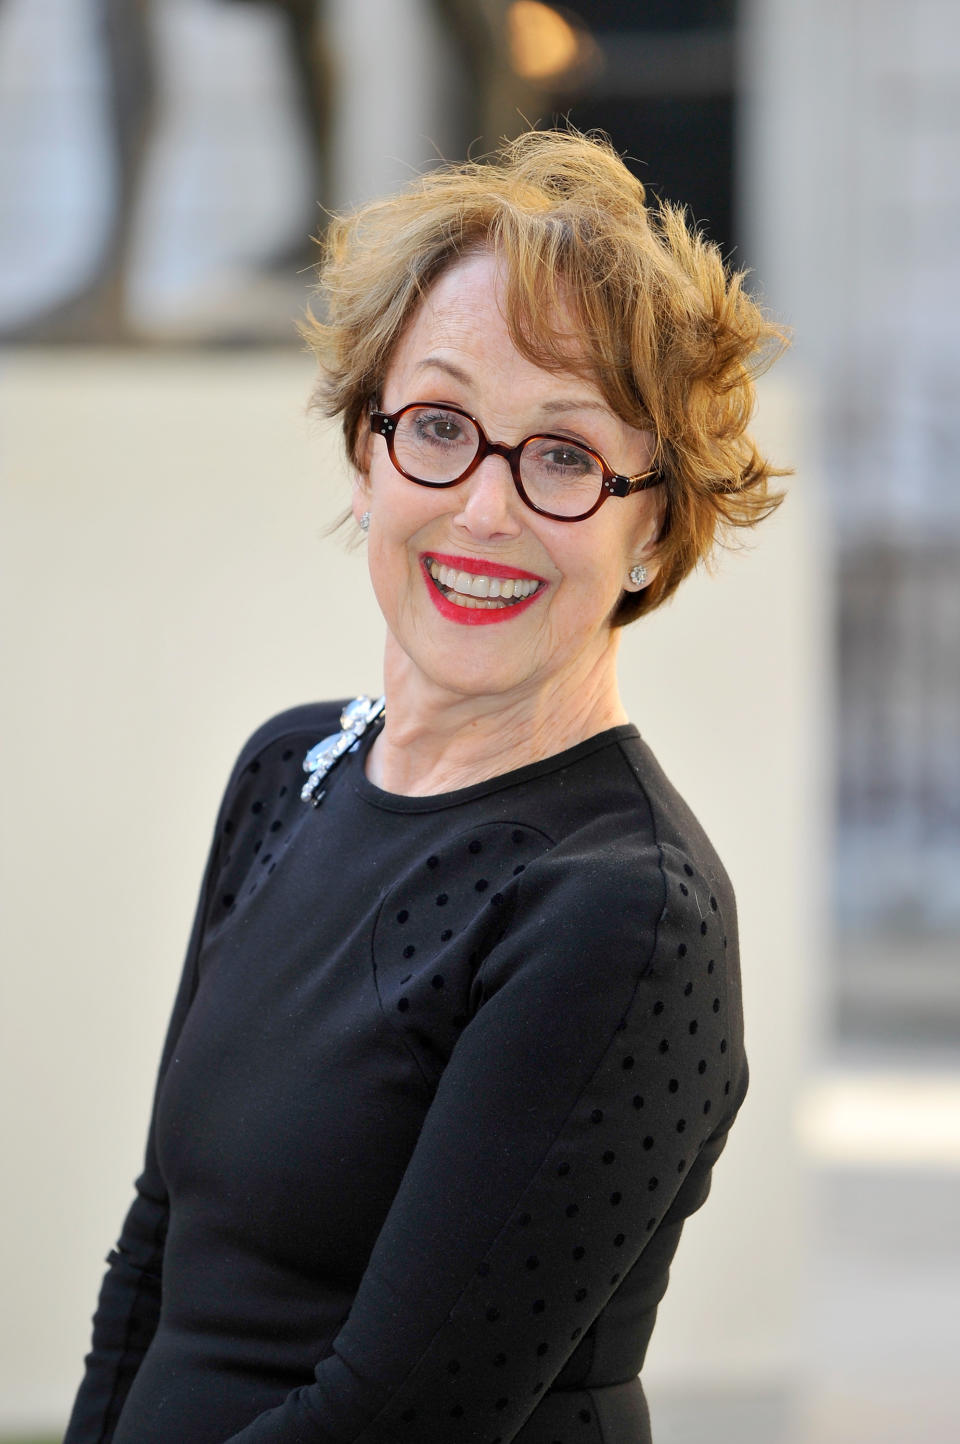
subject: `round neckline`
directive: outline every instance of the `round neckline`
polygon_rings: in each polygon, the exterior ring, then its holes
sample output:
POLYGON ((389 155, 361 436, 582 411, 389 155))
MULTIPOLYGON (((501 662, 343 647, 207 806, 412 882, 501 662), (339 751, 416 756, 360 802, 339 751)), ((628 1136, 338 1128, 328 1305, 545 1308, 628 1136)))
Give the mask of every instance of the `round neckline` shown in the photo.
POLYGON ((516 786, 567 767, 606 747, 640 735, 634 723, 627 722, 604 730, 560 752, 465 787, 438 794, 408 795, 385 791, 369 780, 365 773, 366 757, 375 737, 379 735, 380 727, 370 728, 360 740, 358 748, 346 755, 354 765, 353 789, 359 798, 375 807, 392 812, 429 812, 462 805, 493 792, 516 786))

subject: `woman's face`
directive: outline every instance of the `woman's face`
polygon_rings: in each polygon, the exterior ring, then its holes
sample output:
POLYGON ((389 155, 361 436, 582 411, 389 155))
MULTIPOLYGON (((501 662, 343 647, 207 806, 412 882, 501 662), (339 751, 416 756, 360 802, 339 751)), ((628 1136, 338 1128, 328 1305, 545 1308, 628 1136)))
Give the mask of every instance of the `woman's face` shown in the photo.
MULTIPOLYGON (((388 647, 400 649, 393 659, 443 689, 459 695, 536 701, 546 688, 571 696, 616 654, 609 620, 635 562, 645 560, 651 578, 656 565, 649 560, 656 534, 658 489, 608 501, 586 520, 570 523, 539 516, 520 500, 506 459, 488 455, 468 479, 445 490, 410 483, 392 466, 384 438, 370 435, 365 448, 366 471, 356 479, 354 515, 369 511, 368 551, 371 579, 389 630, 388 647), (482 593, 491 587, 477 578, 499 581, 500 604, 477 609, 456 600, 469 588, 482 593), (513 579, 525 584, 515 591, 533 594, 509 601, 513 579)), ((447 271, 430 290, 397 346, 385 380, 379 408, 390 413, 411 402, 452 403, 477 418, 490 440, 513 445, 532 434, 545 432, 571 438, 599 452, 616 472, 633 476, 649 469, 652 439, 615 416, 595 386, 573 374, 555 374, 536 367, 515 349, 499 306, 501 291, 496 260, 487 253, 468 257, 447 271)))

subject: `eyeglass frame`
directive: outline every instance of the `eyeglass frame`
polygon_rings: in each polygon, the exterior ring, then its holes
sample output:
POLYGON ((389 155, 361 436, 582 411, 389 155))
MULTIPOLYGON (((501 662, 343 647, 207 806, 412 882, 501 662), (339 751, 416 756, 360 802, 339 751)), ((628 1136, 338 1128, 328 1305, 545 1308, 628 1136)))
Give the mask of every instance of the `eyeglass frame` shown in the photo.
POLYGON ((549 433, 534 433, 512 447, 489 440, 480 422, 463 408, 449 403, 416 401, 406 404, 393 413, 382 412, 372 403, 368 418, 371 432, 384 437, 391 462, 398 473, 415 484, 437 489, 445 489, 458 485, 469 477, 490 454, 498 455, 507 460, 517 493, 528 508, 546 518, 563 522, 575 522, 587 519, 611 496, 624 497, 644 491, 662 483, 662 475, 657 468, 631 477, 615 472, 597 450, 571 438, 549 433), (396 426, 405 412, 415 409, 432 407, 463 416, 471 422, 478 434, 478 448, 474 458, 460 476, 445 482, 432 482, 413 476, 400 465, 395 452, 396 426), (575 516, 555 514, 535 504, 525 492, 520 473, 520 456, 529 443, 537 440, 551 440, 574 446, 590 455, 599 463, 602 473, 599 497, 590 509, 575 516))

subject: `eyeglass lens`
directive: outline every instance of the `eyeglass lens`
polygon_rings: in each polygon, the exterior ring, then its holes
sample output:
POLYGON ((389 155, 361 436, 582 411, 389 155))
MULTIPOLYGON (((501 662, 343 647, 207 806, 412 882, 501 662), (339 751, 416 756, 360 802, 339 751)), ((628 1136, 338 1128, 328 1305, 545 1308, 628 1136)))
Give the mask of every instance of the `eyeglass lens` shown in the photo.
MULTIPOLYGON (((403 470, 419 481, 436 485, 451 483, 464 474, 478 453, 481 444, 477 428, 468 417, 440 406, 412 406, 399 417, 393 440, 396 458, 403 470)), ((558 515, 575 517, 591 509, 600 495, 604 474, 599 460, 589 451, 570 441, 555 437, 531 437, 522 448, 519 465, 521 482, 529 500, 535 505, 558 515)))

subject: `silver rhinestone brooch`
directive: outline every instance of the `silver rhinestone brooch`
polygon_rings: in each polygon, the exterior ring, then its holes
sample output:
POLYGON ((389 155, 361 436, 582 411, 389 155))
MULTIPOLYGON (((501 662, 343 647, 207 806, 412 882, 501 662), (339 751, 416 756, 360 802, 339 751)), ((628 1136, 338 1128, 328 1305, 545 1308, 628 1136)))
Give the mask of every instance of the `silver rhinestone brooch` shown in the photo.
POLYGON ((339 716, 341 731, 324 738, 312 747, 303 760, 303 769, 310 775, 300 794, 302 800, 318 807, 326 794, 320 785, 341 756, 355 747, 370 725, 385 711, 385 697, 381 696, 374 701, 362 694, 348 704, 339 716))

